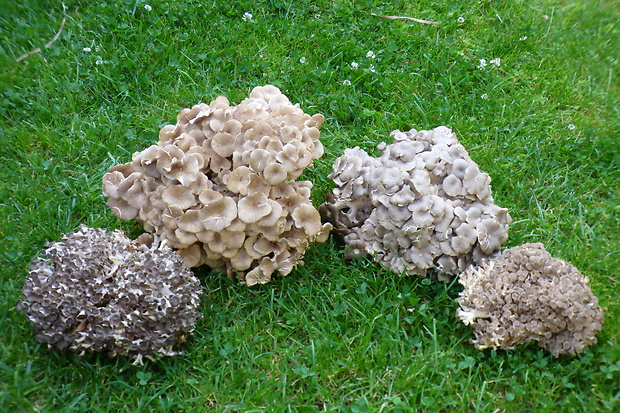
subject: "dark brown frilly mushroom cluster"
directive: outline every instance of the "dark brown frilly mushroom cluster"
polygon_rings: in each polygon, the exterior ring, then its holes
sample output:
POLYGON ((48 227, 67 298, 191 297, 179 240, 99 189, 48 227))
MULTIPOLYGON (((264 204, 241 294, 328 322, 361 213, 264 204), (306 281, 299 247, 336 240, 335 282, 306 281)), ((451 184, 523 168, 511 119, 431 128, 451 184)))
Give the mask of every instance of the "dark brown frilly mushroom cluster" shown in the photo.
POLYGON ((466 324, 474 326, 476 338, 473 342, 478 349, 490 348, 511 349, 520 344, 537 340, 539 345, 552 353, 556 357, 562 354, 579 354, 586 346, 597 343, 596 334, 602 329, 603 317, 602 310, 588 285, 589 280, 573 266, 563 260, 551 257, 542 244, 527 244, 504 251, 499 258, 487 261, 479 267, 466 270, 458 279, 465 288, 456 300, 461 307, 457 312, 457 317, 466 324))
POLYGON ((114 214, 121 219, 139 221, 147 232, 156 234, 173 246, 190 267, 206 264, 213 268, 225 269, 229 277, 238 277, 249 285, 268 282, 275 270, 286 276, 300 260, 311 241, 324 242, 332 225, 322 225, 319 214, 310 201, 311 182, 294 180, 323 153, 319 129, 325 118, 321 115, 308 116, 274 86, 256 87, 247 99, 232 108, 225 96, 220 96, 209 105, 200 104, 182 111, 177 115, 177 124, 162 127, 158 144, 134 154, 132 162, 115 166, 104 176, 103 191, 114 214))
POLYGON ((139 364, 144 357, 168 356, 178 354, 172 349, 176 345, 182 343, 193 330, 197 319, 202 316, 198 310, 202 288, 199 281, 185 265, 179 255, 163 243, 155 243, 150 246, 139 245, 118 231, 112 232, 82 226, 78 232, 63 235, 61 241, 47 244, 42 254, 33 261, 17 308, 25 313, 36 332, 39 341, 60 350, 70 350, 80 354, 105 351, 111 356, 121 355, 133 357, 139 364))
POLYGON ((358 147, 345 150, 344 155, 337 159, 329 177, 338 185, 320 210, 324 218, 333 224, 337 232, 343 235, 347 248, 346 254, 349 258, 371 254, 379 262, 395 272, 425 274, 428 269, 436 268, 441 279, 449 279, 448 275, 458 274, 470 265, 498 253, 501 246, 507 239, 511 219, 506 209, 497 207, 491 195, 489 174, 482 173, 451 130, 444 126, 428 131, 391 132, 395 142, 389 145, 380 144, 381 156, 377 158, 372 157, 358 147))

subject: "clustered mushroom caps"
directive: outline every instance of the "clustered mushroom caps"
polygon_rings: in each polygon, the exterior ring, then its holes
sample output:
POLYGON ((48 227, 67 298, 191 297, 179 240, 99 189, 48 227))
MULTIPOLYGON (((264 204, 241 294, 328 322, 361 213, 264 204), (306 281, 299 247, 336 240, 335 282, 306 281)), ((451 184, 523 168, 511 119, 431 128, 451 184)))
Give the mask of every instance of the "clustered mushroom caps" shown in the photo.
POLYGON ((329 177, 338 185, 320 208, 323 218, 333 224, 336 232, 342 235, 347 246, 346 257, 352 258, 371 254, 380 263, 397 273, 424 274, 431 268, 437 269, 439 279, 447 280, 473 263, 479 263, 485 258, 497 255, 501 246, 507 239, 511 219, 506 209, 498 207, 492 200, 489 174, 482 173, 449 128, 441 126, 429 131, 391 132, 394 142, 389 145, 381 143, 378 147, 382 152, 379 158, 372 157, 358 147, 345 150, 344 155, 338 158, 329 177))
POLYGON ((59 350, 70 350, 79 354, 106 351, 112 357, 119 355, 132 357, 138 365, 144 357, 152 359, 158 356, 171 356, 177 354, 173 347, 183 342, 193 330, 196 322, 202 315, 198 310, 202 288, 199 281, 176 253, 163 242, 155 242, 149 246, 132 241, 120 231, 113 232, 81 226, 79 231, 63 235, 61 241, 47 244, 41 255, 32 262, 17 309, 23 311, 35 330, 37 340, 59 350))
POLYGON ((159 143, 134 154, 132 162, 112 167, 103 180, 103 192, 114 215, 124 220, 137 220, 147 232, 156 234, 173 246, 191 268, 205 264, 213 268, 225 269, 229 277, 238 277, 249 285, 268 282, 274 270, 286 276, 301 259, 311 241, 325 242, 331 228, 330 224, 322 225, 319 214, 310 201, 311 182, 294 180, 323 153, 319 129, 325 120, 322 114, 307 115, 274 86, 255 87, 249 97, 233 108, 223 95, 208 104, 199 104, 181 111, 177 117, 177 124, 164 126, 159 133, 159 143))
POLYGON ((572 355, 582 353, 586 346, 597 343, 596 334, 602 329, 603 311, 588 285, 589 280, 577 268, 562 260, 551 256, 539 242, 512 248, 503 252, 499 258, 487 261, 477 268, 470 267, 457 279, 465 288, 456 300, 461 307, 457 311, 457 317, 466 324, 474 326, 476 339, 472 341, 478 349, 490 348, 511 349, 520 344, 536 340, 539 346, 549 351, 556 357, 562 354, 572 355))

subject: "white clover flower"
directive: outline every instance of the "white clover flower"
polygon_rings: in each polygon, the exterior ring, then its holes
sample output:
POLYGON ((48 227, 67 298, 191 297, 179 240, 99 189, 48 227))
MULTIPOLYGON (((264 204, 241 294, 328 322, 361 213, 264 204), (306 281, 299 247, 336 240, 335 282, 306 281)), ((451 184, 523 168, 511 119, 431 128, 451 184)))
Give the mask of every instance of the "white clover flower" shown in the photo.
POLYGON ((524 35, 525 36, 520 37, 520 39, 518 40, 523 41, 527 40, 528 37, 524 35))
POLYGON ((348 80, 344 80, 343 83, 343 85, 348 86, 352 85, 351 84, 351 81, 347 79, 348 80))
POLYGON ((490 99, 489 98, 488 94, 485 93, 480 96, 482 98, 480 99, 486 100, 490 99))
POLYGON ((463 23, 465 22, 465 18, 461 16, 461 18, 460 16, 457 20, 457 22, 462 24, 463 23))
POLYGON ((356 69, 360 66, 359 65, 358 63, 354 61, 354 62, 351 63, 351 67, 354 69, 356 69))
POLYGON ((92 49, 89 47, 85 47, 84 46, 83 51, 89 53, 87 52, 91 52, 92 49))
POLYGON ((98 65, 99 65, 103 64, 103 60, 99 59, 97 60, 96 60, 95 64, 98 65))
POLYGON ((253 17, 252 13, 248 12, 245 12, 242 17, 242 18, 244 21, 251 20, 253 17))
POLYGON ((299 61, 301 64, 305 64, 306 63, 306 59, 305 57, 301 57, 299 61))
POLYGON ((479 69, 483 69, 487 66, 487 62, 486 59, 479 59, 479 65, 476 67, 479 69))
POLYGON ((376 56, 375 54, 371 49, 366 55, 367 58, 375 58, 376 56))
POLYGON ((501 65, 501 59, 499 58, 495 58, 491 60, 490 63, 497 67, 500 67, 501 65))
POLYGON ((376 73, 376 71, 374 65, 371 64, 369 67, 370 72, 375 73, 376 73))
POLYGON ((147 11, 151 12, 149 11, 152 11, 152 7, 148 4, 145 4, 147 5, 144 5, 144 7, 147 11))
POLYGON ((571 131, 576 129, 576 126, 574 124, 570 124, 566 127, 570 130, 571 130, 571 131))

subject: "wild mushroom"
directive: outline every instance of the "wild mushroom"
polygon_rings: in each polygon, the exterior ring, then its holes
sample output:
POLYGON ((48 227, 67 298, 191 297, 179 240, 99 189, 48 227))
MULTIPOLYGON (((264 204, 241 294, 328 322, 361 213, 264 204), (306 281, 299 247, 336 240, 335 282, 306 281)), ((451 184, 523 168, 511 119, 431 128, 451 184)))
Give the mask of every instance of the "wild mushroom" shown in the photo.
POLYGON ((458 280, 465 287, 456 300, 460 307, 457 311, 457 318, 467 325, 473 326, 476 338, 473 342, 476 348, 512 349, 518 345, 537 340, 539 346, 549 351, 556 357, 562 354, 577 354, 583 352, 586 346, 597 343, 596 334, 602 329, 603 317, 602 310, 588 285, 589 279, 568 263, 549 254, 541 243, 524 245, 506 250, 497 259, 485 260, 480 267, 471 267, 461 274, 458 280))
POLYGON ((261 277, 270 277, 267 262, 252 249, 249 253, 240 246, 253 239, 280 240, 287 249, 286 263, 272 263, 281 274, 280 266, 289 272, 301 259, 311 240, 326 241, 330 226, 319 226, 318 214, 310 202, 311 183, 293 181, 324 151, 318 136, 324 117, 319 114, 310 116, 294 105, 275 86, 254 88, 249 98, 234 107, 223 95, 207 105, 203 103, 183 110, 177 115, 177 124, 164 126, 160 132, 160 143, 133 155, 131 163, 114 166, 104 177, 102 189, 114 214, 122 219, 134 219, 178 249, 190 266, 206 264, 218 269, 225 269, 228 275, 244 280, 245 272, 261 266, 261 277), (294 230, 293 212, 302 205, 303 214, 313 217, 294 230), (285 237, 293 237, 289 243, 285 237))
POLYGON ((381 155, 375 159, 359 148, 348 149, 335 161, 330 178, 338 185, 320 209, 324 218, 332 223, 344 237, 345 243, 356 246, 349 250, 364 250, 385 266, 397 272, 424 273, 432 267, 439 271, 438 277, 447 280, 473 263, 480 263, 484 258, 496 255, 506 239, 510 218, 506 210, 496 206, 491 195, 488 175, 482 173, 450 130, 444 126, 430 131, 393 131, 394 143, 378 145, 381 155))
POLYGON ((59 350, 70 350, 82 355, 88 352, 106 352, 113 357, 119 355, 132 357, 139 364, 143 357, 151 359, 158 356, 171 356, 179 353, 172 349, 187 339, 201 315, 198 310, 201 285, 177 254, 163 242, 156 241, 149 244, 140 244, 129 239, 119 231, 111 232, 82 226, 79 231, 63 235, 61 241, 47 244, 42 254, 31 263, 28 277, 24 285, 22 296, 17 305, 18 310, 23 311, 35 330, 37 340, 59 350))

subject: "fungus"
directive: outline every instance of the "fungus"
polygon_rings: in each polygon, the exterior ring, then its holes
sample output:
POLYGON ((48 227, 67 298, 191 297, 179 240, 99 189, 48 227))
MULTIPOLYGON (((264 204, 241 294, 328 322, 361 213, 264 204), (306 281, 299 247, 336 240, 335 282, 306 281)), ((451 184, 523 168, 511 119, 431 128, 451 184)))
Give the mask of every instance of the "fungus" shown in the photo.
POLYGON ((482 173, 451 130, 445 127, 439 127, 429 131, 391 132, 395 143, 378 145, 382 155, 374 159, 358 147, 346 150, 334 163, 333 171, 329 176, 337 185, 320 209, 324 219, 332 223, 349 248, 348 256, 372 254, 377 261, 396 272, 424 274, 430 269, 437 269, 439 279, 447 280, 473 263, 479 263, 485 258, 497 255, 501 246, 507 239, 508 227, 511 221, 506 209, 494 205, 487 174, 482 173))
POLYGON ((32 262, 17 309, 23 311, 35 330, 37 340, 59 350, 69 350, 81 355, 87 352, 107 352, 112 357, 119 355, 132 357, 139 364, 143 357, 150 358, 179 354, 173 348, 187 339, 201 314, 198 310, 202 289, 199 281, 186 266, 180 256, 162 242, 148 240, 132 241, 120 231, 111 232, 81 226, 79 231, 61 236, 61 241, 47 244, 41 255, 32 262))
POLYGON ((551 256, 539 242, 512 248, 505 251, 496 259, 485 261, 480 267, 467 269, 457 280, 465 287, 456 300, 460 306, 456 315, 464 324, 473 326, 476 338, 473 342, 476 348, 512 349, 518 345, 537 340, 540 347, 546 349, 556 357, 563 354, 570 355, 582 353, 585 347, 597 342, 596 335, 603 326, 603 311, 588 285, 589 281, 577 268, 562 260, 551 256))
POLYGON ((323 154, 323 147, 319 140, 319 128, 325 119, 321 114, 309 116, 273 86, 256 87, 247 98, 235 107, 222 95, 208 105, 203 103, 183 110, 177 115, 177 124, 164 126, 160 131, 158 143, 134 154, 131 162, 113 167, 103 178, 102 190, 114 215, 125 220, 135 219, 148 231, 157 235, 177 249, 189 266, 209 265, 218 269, 225 269, 228 276, 245 281, 245 271, 252 271, 251 282, 267 282, 276 270, 285 276, 299 263, 311 241, 325 242, 332 224, 321 225, 320 217, 310 200, 311 182, 295 181, 312 162, 323 154), (248 242, 278 241, 283 249, 265 254, 244 245, 248 242))

